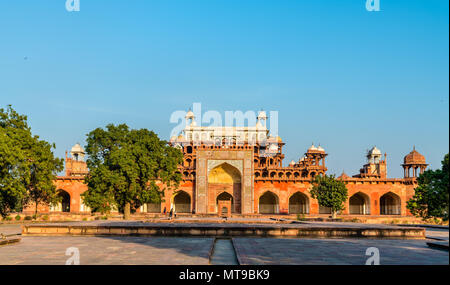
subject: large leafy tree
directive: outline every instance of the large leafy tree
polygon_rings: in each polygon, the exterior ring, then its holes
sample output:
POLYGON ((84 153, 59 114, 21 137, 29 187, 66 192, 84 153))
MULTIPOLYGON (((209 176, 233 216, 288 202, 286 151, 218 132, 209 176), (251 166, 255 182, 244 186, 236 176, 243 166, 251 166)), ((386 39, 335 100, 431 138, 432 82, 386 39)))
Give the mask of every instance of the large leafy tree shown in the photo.
POLYGON ((60 199, 57 195, 57 190, 55 186, 54 181, 58 172, 63 170, 63 159, 54 157, 52 150, 56 146, 43 140, 39 140, 39 136, 35 136, 30 139, 30 143, 27 147, 26 151, 29 163, 28 166, 28 178, 24 180, 24 184, 27 190, 26 198, 24 204, 28 204, 30 202, 34 203, 35 207, 35 216, 37 213, 39 204, 50 204, 58 202, 60 199))
POLYGON ((336 218, 337 212, 342 210, 345 208, 344 203, 347 199, 348 195, 348 191, 346 187, 344 182, 336 179, 334 175, 329 176, 325 175, 323 176, 317 175, 313 181, 313 187, 310 192, 312 197, 318 200, 319 205, 331 208, 332 218, 336 218))
POLYGON ((0 215, 5 216, 10 212, 22 205, 29 203, 31 201, 36 203, 35 212, 39 203, 50 203, 56 201, 56 189, 53 182, 56 177, 56 173, 64 168, 62 159, 55 158, 52 152, 54 146, 32 134, 27 122, 27 117, 19 114, 10 106, 6 109, 0 109, 0 215))
POLYGON ((415 194, 407 203, 407 207, 413 215, 424 219, 435 218, 441 218, 444 220, 449 220, 449 154, 446 154, 442 162, 442 168, 435 170, 427 170, 418 177, 418 186, 415 190, 415 194))
POLYGON ((115 204, 124 215, 124 219, 129 219, 130 213, 145 203, 151 202, 155 203, 160 202, 164 189, 178 185, 181 179, 181 175, 178 170, 178 165, 182 163, 182 152, 168 145, 166 141, 160 140, 155 133, 146 129, 132 130, 125 124, 116 125, 108 124, 105 129, 97 128, 88 134, 86 150, 88 157, 87 164, 90 171, 85 179, 89 189, 83 194, 84 202, 95 211, 108 212, 115 204), (160 188, 156 182, 161 181, 164 186, 160 188))
POLYGON ((10 113, 0 109, 0 216, 4 217, 20 205, 26 194, 26 189, 22 180, 27 178, 27 163, 25 154, 17 143, 24 135, 25 131, 24 129, 16 128, 10 124, 10 113))

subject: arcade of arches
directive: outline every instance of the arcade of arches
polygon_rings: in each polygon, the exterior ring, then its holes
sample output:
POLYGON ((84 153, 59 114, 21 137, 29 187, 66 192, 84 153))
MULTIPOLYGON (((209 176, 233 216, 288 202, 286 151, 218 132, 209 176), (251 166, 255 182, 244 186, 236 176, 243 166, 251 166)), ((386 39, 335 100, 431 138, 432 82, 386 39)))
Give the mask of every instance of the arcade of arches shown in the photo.
MULTIPOLYGON (((187 214, 223 214, 223 209, 219 209, 219 204, 229 206, 232 214, 303 214, 307 215, 330 214, 329 208, 319 206, 316 199, 311 198, 310 191, 313 176, 326 174, 325 160, 326 154, 323 148, 312 146, 298 162, 293 161, 287 166, 282 166, 283 155, 281 149, 284 143, 280 138, 274 138, 270 149, 263 152, 262 147, 245 145, 229 145, 225 147, 216 145, 196 145, 192 143, 180 147, 184 155, 184 163, 178 167, 182 177, 178 189, 166 189, 160 203, 148 204, 141 207, 137 212, 158 213, 166 213, 173 209, 178 213, 187 214), (268 158, 264 156, 269 151, 275 151, 276 155, 268 158)), ((344 173, 338 177, 345 183, 348 190, 348 198, 345 204, 345 209, 339 214, 348 215, 400 215, 405 216, 410 214, 406 208, 406 203, 414 194, 414 190, 417 185, 417 176, 426 167, 425 158, 414 149, 404 160, 405 178, 386 178, 386 160, 381 158, 381 153, 375 146, 367 154, 368 163, 362 167, 359 174, 349 176, 344 173), (421 168, 417 175, 409 175, 407 169, 421 168)), ((54 212, 87 213, 90 209, 84 205, 80 195, 87 190, 83 176, 88 172, 85 162, 79 160, 79 156, 66 157, 66 175, 57 177, 55 183, 62 201, 57 206, 39 205, 38 212, 54 212)), ((32 212, 34 208, 33 204, 24 208, 24 212, 32 212)))

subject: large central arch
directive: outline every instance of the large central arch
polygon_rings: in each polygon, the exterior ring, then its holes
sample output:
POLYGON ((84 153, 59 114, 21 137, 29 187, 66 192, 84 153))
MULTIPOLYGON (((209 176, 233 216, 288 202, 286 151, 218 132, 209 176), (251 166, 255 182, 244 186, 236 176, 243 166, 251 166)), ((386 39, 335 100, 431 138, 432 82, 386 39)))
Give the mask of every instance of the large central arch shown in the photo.
POLYGON ((295 192, 289 199, 289 214, 308 214, 309 212, 309 201, 308 197, 304 194, 300 192, 295 192))
POLYGON ((208 192, 213 193, 212 197, 217 197, 215 202, 216 206, 216 212, 218 211, 217 206, 218 200, 223 199, 229 200, 231 197, 232 205, 231 212, 236 213, 241 213, 241 172, 236 167, 226 162, 224 162, 212 168, 208 175, 208 192))
POLYGON ((60 189, 59 189, 57 194, 59 201, 56 205, 52 205, 50 208, 50 211, 59 212, 70 212, 71 210, 71 198, 69 193, 64 190, 60 189))
POLYGON ((218 165, 211 170, 208 175, 208 183, 213 184, 213 183, 230 184, 237 183, 241 184, 241 174, 239 170, 235 167, 228 163, 225 162, 218 165))
POLYGON ((259 197, 259 213, 262 214, 278 214, 279 212, 279 205, 278 196, 275 194, 269 191, 268 191, 259 197))

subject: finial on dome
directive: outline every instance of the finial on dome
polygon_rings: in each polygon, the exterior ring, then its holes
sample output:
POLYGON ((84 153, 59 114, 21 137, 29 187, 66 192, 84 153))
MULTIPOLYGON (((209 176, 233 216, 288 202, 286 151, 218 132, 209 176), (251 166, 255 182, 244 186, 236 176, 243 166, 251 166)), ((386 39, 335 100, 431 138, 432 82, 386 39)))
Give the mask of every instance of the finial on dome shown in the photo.
POLYGON ((185 118, 188 119, 194 119, 195 117, 194 113, 192 111, 190 107, 188 111, 186 114, 185 118))

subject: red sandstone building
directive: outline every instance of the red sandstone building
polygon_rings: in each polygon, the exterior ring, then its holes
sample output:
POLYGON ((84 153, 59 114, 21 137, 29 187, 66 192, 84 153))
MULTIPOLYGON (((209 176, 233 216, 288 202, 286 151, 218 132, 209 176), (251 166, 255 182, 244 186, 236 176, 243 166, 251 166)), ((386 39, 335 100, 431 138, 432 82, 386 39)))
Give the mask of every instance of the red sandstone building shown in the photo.
MULTIPOLYGON (((328 171, 325 164, 326 152, 322 147, 312 145, 298 162, 293 161, 287 166, 282 166, 284 143, 281 138, 270 136, 265 124, 267 118, 265 112, 259 112, 255 127, 204 127, 196 125, 194 114, 190 110, 186 116, 187 125, 179 136, 171 138, 169 144, 183 152, 184 160, 179 169, 183 179, 178 188, 166 191, 162 204, 146 204, 139 209, 140 212, 163 213, 173 209, 178 213, 210 214, 215 215, 224 213, 245 214, 329 214, 330 210, 322 207, 310 196, 311 182, 316 175, 323 175, 328 171)), ((425 157, 419 153, 415 149, 403 158, 404 178, 387 178, 386 154, 382 155, 378 148, 374 147, 367 154, 367 163, 360 169, 360 173, 351 177, 343 173, 339 177, 346 185, 350 194, 345 209, 341 214, 364 215, 410 215, 405 204, 414 194, 414 189, 417 185, 416 177, 426 169, 425 157)), ((84 182, 84 177, 88 172, 84 158, 84 151, 78 143, 71 149, 70 156, 66 153, 66 171, 64 176, 59 176, 55 182, 62 198, 62 203, 55 207, 40 207, 41 212, 59 212, 86 213, 90 211, 83 203, 80 195, 88 189, 84 182)))

